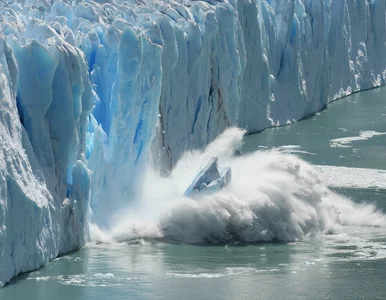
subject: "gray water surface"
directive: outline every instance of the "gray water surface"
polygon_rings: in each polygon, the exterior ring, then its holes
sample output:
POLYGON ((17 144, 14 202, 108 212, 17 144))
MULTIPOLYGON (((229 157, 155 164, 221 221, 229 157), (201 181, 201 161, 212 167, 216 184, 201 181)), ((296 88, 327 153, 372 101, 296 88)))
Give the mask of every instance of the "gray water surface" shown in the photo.
MULTIPOLYGON (((92 244, 79 251, 56 259, 45 267, 37 271, 21 275, 0 291, 0 300, 48 299, 59 300, 177 299, 182 300, 205 299, 338 299, 386 299, 386 228, 362 227, 346 227, 338 234, 334 235, 310 237, 303 241, 292 243, 265 243, 243 246, 199 246, 159 243, 139 240, 135 243, 109 244, 92 244)), ((376 135, 368 139, 354 140, 347 144, 335 145, 331 140, 338 138, 360 136, 360 131, 373 131, 379 133, 386 131, 386 87, 375 90, 359 93, 333 103, 325 110, 291 126, 269 129, 261 133, 246 137, 243 152, 268 149, 279 147, 284 151, 291 152, 314 164, 386 169, 386 135, 376 135)), ((337 188, 338 192, 346 195, 356 202, 373 203, 385 212, 386 195, 384 190, 337 188)))

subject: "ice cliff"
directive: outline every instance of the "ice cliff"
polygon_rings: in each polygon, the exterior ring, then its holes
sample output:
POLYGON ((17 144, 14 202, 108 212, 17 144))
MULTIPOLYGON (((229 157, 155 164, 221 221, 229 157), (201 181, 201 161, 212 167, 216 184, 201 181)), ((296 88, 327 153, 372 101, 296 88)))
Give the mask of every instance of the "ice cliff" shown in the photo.
POLYGON ((136 196, 145 164, 150 155, 163 172, 170 170, 184 151, 205 146, 227 127, 239 126, 253 133, 268 127, 288 124, 322 108, 329 102, 356 91, 383 85, 386 79, 386 25, 385 20, 386 2, 382 0, 180 0, 75 1, 23 0, 18 1, 0 0, 0 223, 0 286, 20 272, 35 269, 59 254, 84 245, 89 203, 91 208, 90 219, 102 226, 108 226, 115 213, 136 196))
POLYGON ((58 255, 83 246, 86 238, 88 205, 90 189, 90 177, 82 155, 82 150, 86 135, 84 129, 85 119, 91 108, 91 101, 87 99, 84 84, 81 79, 82 71, 87 81, 86 64, 80 53, 63 45, 55 45, 46 48, 35 41, 22 46, 15 40, 10 41, 13 45, 13 51, 8 47, 3 38, 0 38, 0 202, 0 286, 20 272, 36 269, 58 255))

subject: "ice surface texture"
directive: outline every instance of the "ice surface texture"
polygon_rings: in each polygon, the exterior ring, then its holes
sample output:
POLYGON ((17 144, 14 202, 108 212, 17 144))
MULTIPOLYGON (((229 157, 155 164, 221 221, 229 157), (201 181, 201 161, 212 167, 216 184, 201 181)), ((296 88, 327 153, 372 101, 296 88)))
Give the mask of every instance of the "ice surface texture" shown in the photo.
POLYGON ((272 126, 288 124, 322 108, 330 101, 357 91, 385 84, 386 74, 385 33, 385 0, 264 0, 152 1, 148 0, 108 1, 64 1, 34 0, 18 1, 0 0, 0 138, 0 280, 2 284, 18 273, 36 268, 61 253, 81 246, 84 242, 85 223, 89 198, 92 211, 91 220, 108 227, 111 219, 124 203, 135 197, 136 187, 141 183, 144 165, 150 153, 163 172, 170 170, 184 151, 205 146, 228 126, 239 126, 253 132, 272 126))
POLYGON ((184 196, 189 197, 194 197, 194 195, 198 193, 207 191, 214 192, 218 191, 230 184, 231 180, 232 172, 230 166, 219 168, 218 163, 218 157, 212 157, 208 162, 199 172, 195 177, 187 189, 184 193, 184 196))
POLYGON ((85 139, 85 132, 81 132, 81 123, 85 124, 85 117, 92 108, 82 98, 84 86, 74 68, 85 69, 86 64, 74 61, 80 52, 55 46, 48 50, 35 41, 22 47, 15 41, 13 54, 2 37, 0 39, 0 202, 0 286, 20 272, 36 269, 58 255, 80 247, 84 245, 87 227, 87 216, 90 187, 90 177, 87 168, 82 160, 82 143, 85 139))

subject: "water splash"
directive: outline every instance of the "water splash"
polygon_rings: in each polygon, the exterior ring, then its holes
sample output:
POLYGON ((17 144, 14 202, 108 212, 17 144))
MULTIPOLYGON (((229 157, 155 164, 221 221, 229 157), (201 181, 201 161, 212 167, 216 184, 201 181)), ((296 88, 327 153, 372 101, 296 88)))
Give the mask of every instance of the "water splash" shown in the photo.
POLYGON ((203 151, 192 151, 184 154, 169 177, 164 179, 156 171, 148 169, 139 200, 115 217, 117 221, 114 227, 108 231, 101 231, 95 225, 91 225, 91 236, 94 241, 111 242, 138 239, 160 239, 188 243, 225 243, 240 242, 249 243, 263 241, 298 241, 307 236, 323 233, 338 233, 341 226, 349 225, 362 226, 386 226, 386 217, 372 205, 358 205, 348 199, 329 190, 319 171, 309 164, 293 155, 274 150, 270 151, 259 151, 246 155, 234 157, 234 152, 241 147, 244 131, 236 128, 232 128, 227 130, 203 151), (222 191, 193 200, 182 196, 183 192, 200 169, 212 156, 217 156, 221 165, 231 165, 233 174, 232 183, 222 191))

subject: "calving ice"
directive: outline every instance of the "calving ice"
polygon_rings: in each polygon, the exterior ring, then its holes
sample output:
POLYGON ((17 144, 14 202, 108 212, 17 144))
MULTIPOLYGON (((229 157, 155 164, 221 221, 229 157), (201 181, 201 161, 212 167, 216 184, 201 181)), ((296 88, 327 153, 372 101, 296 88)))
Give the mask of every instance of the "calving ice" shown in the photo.
MULTIPOLYGON (((148 164, 155 165, 162 174, 170 174, 185 151, 204 148, 226 128, 236 126, 255 132, 268 127, 291 123, 323 107, 329 102, 356 91, 383 85, 386 79, 385 32, 385 2, 380 0, 310 1, 306 0, 144 1, 27 1, 0 1, 0 148, 0 281, 2 285, 21 272, 35 269, 60 254, 82 246, 86 240, 89 220, 104 230, 111 230, 116 214, 144 197, 142 193, 148 164)), ((283 235, 283 239, 302 238, 304 230, 295 230, 283 235)), ((162 221, 162 235, 173 235, 175 231, 165 234, 172 223, 162 221)))
POLYGON ((119 213, 110 229, 99 230, 93 224, 90 231, 93 241, 110 243, 123 242, 137 243, 139 239, 194 244, 218 244, 216 245, 279 241, 288 242, 300 241, 309 236, 340 233, 342 226, 386 226, 386 217, 373 205, 355 204, 348 199, 331 191, 328 187, 320 171, 299 158, 279 150, 261 151, 235 156, 235 150, 239 149, 245 132, 236 128, 229 128, 202 151, 186 151, 168 177, 163 177, 150 167, 144 175, 144 181, 134 205, 129 205, 119 213), (232 180, 221 188, 221 180, 227 180, 226 176, 221 177, 222 170, 232 170, 232 180), (217 166, 217 160, 222 163, 217 166))
POLYGON ((209 161, 203 168, 196 176, 183 195, 187 197, 192 197, 196 194, 200 192, 215 192, 229 185, 231 181, 232 175, 231 167, 227 166, 219 169, 218 162, 218 157, 212 157, 209 161))

